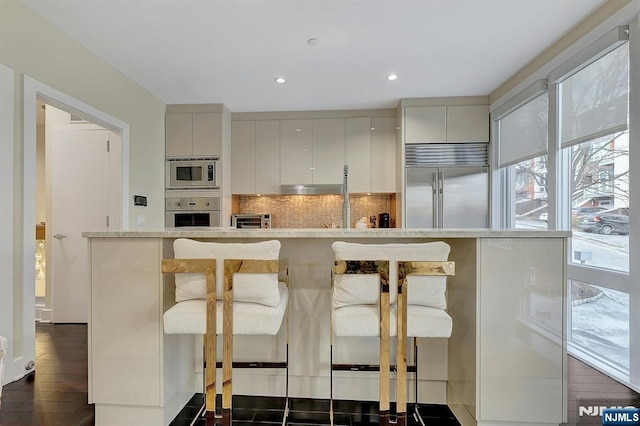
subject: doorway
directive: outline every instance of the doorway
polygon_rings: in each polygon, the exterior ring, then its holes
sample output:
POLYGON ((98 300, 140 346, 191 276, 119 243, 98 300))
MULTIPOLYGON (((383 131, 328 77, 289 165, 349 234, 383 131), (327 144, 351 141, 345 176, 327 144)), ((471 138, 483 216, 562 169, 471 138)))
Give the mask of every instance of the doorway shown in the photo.
POLYGON ((37 100, 36 194, 36 230, 41 229, 40 236, 36 231, 36 254, 35 309, 37 321, 60 323, 88 323, 89 289, 87 279, 88 252, 86 243, 81 233, 88 230, 105 231, 121 228, 122 180, 120 131, 108 129, 80 116, 48 104, 41 98, 37 100))
MULTIPOLYGON (((15 235, 19 240, 22 248, 21 261, 21 269, 17 272, 20 282, 14 291, 8 293, 13 295, 12 302, 8 307, 13 319, 13 337, 15 344, 12 357, 6 360, 5 371, 6 375, 18 379, 33 370, 35 355, 35 273, 34 262, 36 250, 34 231, 36 224, 36 139, 37 121, 36 115, 38 99, 56 107, 73 113, 103 127, 121 132, 122 148, 120 159, 121 171, 121 229, 127 229, 129 221, 129 157, 130 131, 129 124, 24 74, 22 79, 23 87, 22 111, 15 111, 16 115, 22 113, 23 120, 21 156, 22 160, 22 196, 16 200, 20 206, 15 210, 21 213, 19 230, 15 235)), ((0 81, 2 87, 11 95, 14 85, 13 71, 0 66, 0 81)), ((13 135, 10 125, 2 126, 0 121, 0 130, 11 139, 13 135)), ((13 101, 0 104, 5 105, 9 119, 13 116, 13 101)))

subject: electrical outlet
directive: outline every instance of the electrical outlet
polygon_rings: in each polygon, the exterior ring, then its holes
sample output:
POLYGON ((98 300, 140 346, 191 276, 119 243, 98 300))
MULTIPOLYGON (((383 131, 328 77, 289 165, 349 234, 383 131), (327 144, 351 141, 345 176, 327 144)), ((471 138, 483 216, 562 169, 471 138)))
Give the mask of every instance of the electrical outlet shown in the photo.
POLYGON ((143 215, 138 215, 137 218, 137 225, 141 226, 144 225, 145 225, 145 216, 143 215))

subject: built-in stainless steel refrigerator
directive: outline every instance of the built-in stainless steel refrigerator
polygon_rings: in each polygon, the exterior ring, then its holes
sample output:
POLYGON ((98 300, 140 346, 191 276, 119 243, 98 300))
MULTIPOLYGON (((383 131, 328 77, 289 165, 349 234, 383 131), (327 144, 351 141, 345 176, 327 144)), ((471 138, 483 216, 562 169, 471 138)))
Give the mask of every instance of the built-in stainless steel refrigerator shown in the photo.
POLYGON ((488 228, 488 208, 489 186, 486 144, 425 144, 406 146, 405 193, 405 228, 488 228))

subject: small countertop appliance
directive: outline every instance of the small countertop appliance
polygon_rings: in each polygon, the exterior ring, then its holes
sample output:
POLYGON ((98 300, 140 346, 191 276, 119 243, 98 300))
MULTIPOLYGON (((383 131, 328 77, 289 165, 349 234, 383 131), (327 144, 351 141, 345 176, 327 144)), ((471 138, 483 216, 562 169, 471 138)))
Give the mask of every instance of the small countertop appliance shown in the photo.
POLYGON ((389 228, 390 226, 390 214, 388 213, 380 213, 378 216, 378 227, 381 228, 389 228))

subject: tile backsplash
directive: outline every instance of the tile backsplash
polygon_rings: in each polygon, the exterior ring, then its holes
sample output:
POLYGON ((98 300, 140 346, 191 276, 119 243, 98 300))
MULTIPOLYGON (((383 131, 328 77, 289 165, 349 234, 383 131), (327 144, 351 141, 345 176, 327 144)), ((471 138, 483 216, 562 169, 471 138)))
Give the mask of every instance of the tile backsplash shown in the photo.
MULTIPOLYGON (((234 213, 269 213, 273 215, 272 221, 273 227, 282 228, 318 228, 327 226, 334 223, 343 228, 342 215, 343 195, 292 195, 270 196, 234 196, 233 205, 234 213)), ((350 199, 350 210, 351 228, 355 228, 355 223, 362 217, 366 217, 368 222, 370 216, 385 213, 391 213, 393 227, 395 213, 392 209, 392 205, 395 205, 395 194, 375 194, 369 195, 351 194, 350 199)))

